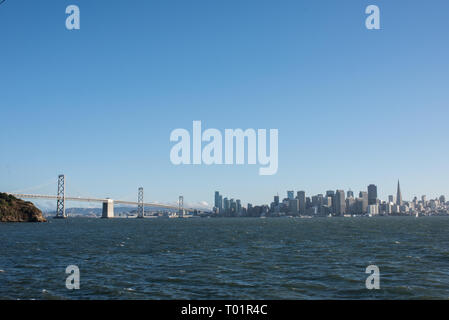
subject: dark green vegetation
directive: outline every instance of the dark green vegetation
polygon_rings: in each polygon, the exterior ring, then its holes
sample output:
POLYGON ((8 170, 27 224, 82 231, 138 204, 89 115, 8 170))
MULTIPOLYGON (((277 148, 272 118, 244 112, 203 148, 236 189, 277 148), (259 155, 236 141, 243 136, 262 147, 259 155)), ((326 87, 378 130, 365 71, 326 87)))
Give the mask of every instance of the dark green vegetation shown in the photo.
POLYGON ((27 202, 10 195, 4 193, 0 193, 0 222, 46 222, 46 220, 43 216, 41 211, 37 208, 30 202, 27 202))

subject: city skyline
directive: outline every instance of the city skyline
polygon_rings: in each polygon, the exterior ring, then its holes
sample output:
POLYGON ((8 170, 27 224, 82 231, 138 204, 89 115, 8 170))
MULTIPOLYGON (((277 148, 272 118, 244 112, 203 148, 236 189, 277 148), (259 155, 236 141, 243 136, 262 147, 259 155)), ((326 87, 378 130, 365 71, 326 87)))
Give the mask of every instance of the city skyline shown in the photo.
MULTIPOLYGON (((374 185, 375 189, 375 199, 383 199, 388 200, 391 196, 395 200, 391 202, 396 203, 398 198, 402 202, 404 198, 402 192, 400 185, 400 180, 397 180, 397 184, 394 191, 388 192, 384 191, 378 196, 379 189, 377 184, 373 184, 367 185, 366 190, 362 190, 369 196, 369 187, 374 185)), ((424 192, 425 193, 414 194, 410 196, 405 198, 410 200, 404 200, 407 201, 411 201, 415 197, 420 197, 424 195, 430 199, 434 199, 438 198, 442 195, 447 194, 443 192, 430 195, 424 192)), ((345 197, 346 199, 350 193, 353 197, 359 193, 352 188, 337 188, 335 189, 329 188, 325 188, 322 190, 329 190, 336 191, 341 190, 345 191, 345 197)), ((298 190, 302 188, 287 188, 285 192, 287 196, 285 197, 289 199, 289 194, 295 194, 295 190, 298 190)), ((308 194, 320 194, 320 192, 311 192, 308 194)), ((237 198, 233 193, 230 193, 234 196, 229 196, 229 198, 237 198)), ((297 191, 298 192, 307 192, 306 190, 297 191)), ((279 195, 279 191, 275 194, 279 195)), ((229 194, 229 192, 226 193, 229 194)))
POLYGON ((400 181, 398 180, 397 185, 396 196, 392 194, 386 199, 379 198, 377 185, 371 184, 367 186, 366 191, 361 190, 356 197, 353 190, 328 190, 322 193, 308 195, 305 190, 297 191, 295 196, 295 190, 286 190, 286 198, 281 198, 276 194, 273 202, 256 204, 248 203, 246 207, 241 205, 241 199, 221 195, 219 191, 215 191, 213 212, 217 215, 227 217, 250 216, 256 216, 250 213, 255 207, 259 208, 258 214, 267 215, 289 215, 331 215, 338 216, 360 214, 384 215, 429 213, 429 209, 433 212, 437 212, 449 214, 449 203, 446 202, 446 197, 442 194, 438 197, 428 199, 426 195, 414 196, 411 201, 402 199, 402 191, 400 187, 400 181))

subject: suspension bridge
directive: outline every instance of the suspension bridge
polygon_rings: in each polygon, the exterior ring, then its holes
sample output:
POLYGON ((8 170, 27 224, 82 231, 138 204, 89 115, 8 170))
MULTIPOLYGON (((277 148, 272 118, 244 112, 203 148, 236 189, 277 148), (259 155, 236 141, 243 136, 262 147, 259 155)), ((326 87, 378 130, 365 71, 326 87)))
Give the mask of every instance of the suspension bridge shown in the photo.
POLYGON ((147 207, 153 207, 171 210, 177 210, 179 217, 183 217, 185 213, 195 211, 198 209, 184 208, 184 197, 179 195, 178 206, 160 204, 158 203, 150 203, 144 202, 144 194, 142 186, 138 190, 137 201, 117 200, 106 198, 75 197, 71 196, 66 196, 66 190, 65 175, 59 175, 58 178, 57 195, 28 194, 24 193, 6 193, 21 199, 40 199, 55 200, 57 201, 55 218, 63 219, 68 217, 65 211, 66 207, 66 201, 98 203, 102 203, 102 218, 114 218, 114 204, 137 206, 137 218, 144 218, 145 213, 144 208, 147 207))

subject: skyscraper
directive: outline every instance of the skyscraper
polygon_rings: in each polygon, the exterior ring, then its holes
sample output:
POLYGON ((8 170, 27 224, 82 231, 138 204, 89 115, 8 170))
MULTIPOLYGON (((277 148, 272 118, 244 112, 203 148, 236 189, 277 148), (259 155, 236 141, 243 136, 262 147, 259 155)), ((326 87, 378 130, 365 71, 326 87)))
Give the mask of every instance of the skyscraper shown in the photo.
POLYGON ((361 191, 359 194, 359 196, 361 203, 361 208, 360 208, 362 212, 360 213, 367 213, 368 205, 368 193, 366 192, 361 191))
POLYGON ((235 201, 232 197, 229 202, 230 204, 230 210, 231 216, 235 216, 235 215, 237 211, 237 206, 235 201))
POLYGON ((229 214, 230 210, 230 203, 228 198, 226 196, 223 200, 223 204, 224 214, 227 216, 229 214))
POLYGON ((274 196, 274 202, 275 206, 278 206, 279 204, 279 195, 275 195, 277 196, 274 196))
POLYGON ((218 191, 215 191, 215 202, 214 204, 216 208, 219 208, 219 196, 220 196, 218 191))
POLYGON ((333 197, 335 194, 336 193, 332 190, 328 190, 327 192, 326 190, 326 196, 329 197, 333 197))
POLYGON ((287 197, 289 200, 293 200, 294 198, 294 191, 287 191, 287 197))
POLYGON ((368 186, 368 205, 373 205, 377 204, 377 186, 373 184, 372 184, 368 186))
POLYGON ((400 206, 402 205, 402 196, 400 187, 400 183, 398 179, 397 189, 397 193, 396 204, 400 206))
POLYGON ((335 196, 335 213, 338 215, 342 215, 346 213, 346 207, 345 196, 345 192, 342 190, 337 190, 335 196))
POLYGON ((299 201, 299 210, 300 214, 305 214, 306 212, 306 198, 305 191, 298 191, 297 194, 297 198, 299 201))
POLYGON ((223 201, 222 194, 221 196, 217 190, 215 193, 215 201, 214 206, 219 210, 217 211, 221 212, 223 208, 223 201))
POLYGON ((333 190, 330 190, 326 191, 326 196, 332 200, 330 201, 328 201, 328 205, 334 213, 336 212, 335 207, 335 192, 333 190))
POLYGON ((312 196, 312 207, 317 207, 321 206, 322 202, 322 196, 320 199, 319 195, 315 195, 317 196, 312 196))

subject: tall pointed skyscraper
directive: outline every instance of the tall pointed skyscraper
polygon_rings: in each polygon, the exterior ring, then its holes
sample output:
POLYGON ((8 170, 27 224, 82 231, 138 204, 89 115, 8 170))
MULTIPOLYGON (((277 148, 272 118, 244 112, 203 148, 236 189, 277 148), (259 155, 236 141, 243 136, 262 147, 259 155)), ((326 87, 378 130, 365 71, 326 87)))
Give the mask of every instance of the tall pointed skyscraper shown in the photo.
POLYGON ((402 205, 402 196, 400 188, 400 183, 398 179, 397 192, 397 196, 396 201, 397 205, 402 205))

